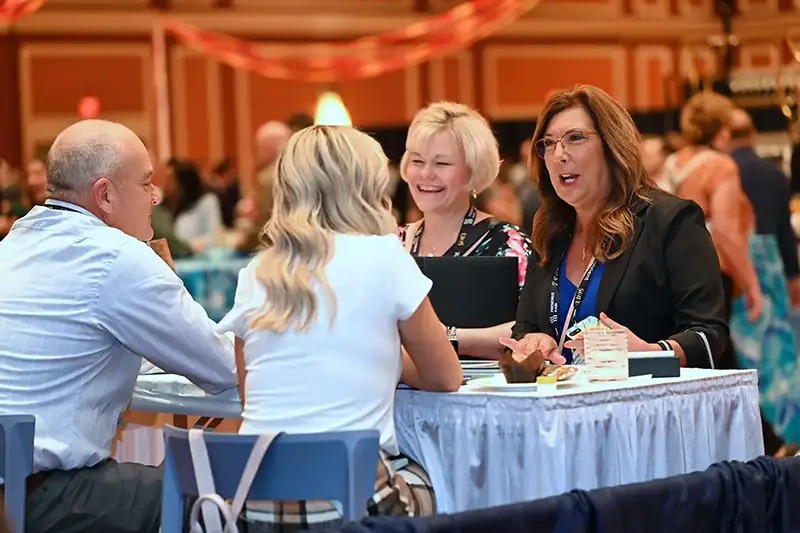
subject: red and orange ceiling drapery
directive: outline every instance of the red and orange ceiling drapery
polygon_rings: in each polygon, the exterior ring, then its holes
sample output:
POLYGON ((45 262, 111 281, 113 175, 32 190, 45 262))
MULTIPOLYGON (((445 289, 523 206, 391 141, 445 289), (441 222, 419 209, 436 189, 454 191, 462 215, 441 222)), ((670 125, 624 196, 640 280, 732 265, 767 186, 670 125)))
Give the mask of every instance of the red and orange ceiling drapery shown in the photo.
POLYGON ((0 22, 11 23, 25 16, 33 13, 39 9, 44 4, 46 0, 0 0, 0 22))
POLYGON ((456 7, 407 26, 377 35, 358 38, 348 42, 333 42, 315 43, 311 50, 306 46, 288 47, 278 54, 264 55, 256 44, 165 18, 157 20, 153 30, 154 68, 157 108, 158 151, 161 158, 172 155, 169 144, 170 116, 166 69, 166 36, 170 35, 182 44, 235 68, 249 71, 268 78, 321 83, 368 78, 411 67, 464 48, 490 35, 532 9, 541 0, 467 0, 456 7))
MULTIPOLYGON (((266 55, 260 52, 256 44, 166 18, 156 18, 153 30, 153 63, 156 99, 159 156, 168 157, 171 152, 169 140, 169 103, 166 68, 166 35, 170 35, 182 44, 238 69, 243 69, 265 77, 288 80, 323 83, 373 77, 414 66, 466 47, 512 22, 534 7, 541 0, 466 0, 459 5, 445 12, 395 30, 346 42, 315 43, 310 52, 308 47, 286 48, 282 53, 266 55)), ((38 10, 47 0, 0 0, 0 21, 13 22, 38 10)))
POLYGON ((187 46, 238 69, 243 69, 269 78, 324 83, 378 76, 396 70, 407 68, 466 47, 512 22, 534 7, 540 0, 468 0, 446 12, 396 30, 343 43, 319 43, 314 46, 313 56, 288 52, 284 55, 263 55, 257 45, 228 36, 170 20, 162 20, 163 31, 187 46))

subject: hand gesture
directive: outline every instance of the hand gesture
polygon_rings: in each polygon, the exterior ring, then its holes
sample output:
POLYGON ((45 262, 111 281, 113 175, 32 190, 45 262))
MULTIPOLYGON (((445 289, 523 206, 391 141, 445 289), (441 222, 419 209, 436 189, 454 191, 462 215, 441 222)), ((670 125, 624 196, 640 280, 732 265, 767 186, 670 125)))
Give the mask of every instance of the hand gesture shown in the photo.
MULTIPOLYGON (((652 343, 647 343, 636 335, 626 327, 609 318, 605 313, 601 313, 599 319, 601 323, 610 329, 623 330, 626 332, 628 340, 628 350, 631 352, 656 351, 660 349, 659 345, 652 343)), ((565 347, 578 352, 585 356, 583 338, 581 333, 573 339, 565 343, 565 347)))
POLYGON ((558 346, 555 340, 549 335, 542 333, 528 333, 521 340, 517 341, 513 339, 504 337, 499 339, 500 344, 512 350, 512 357, 517 361, 523 360, 538 350, 542 353, 544 359, 548 360, 556 364, 566 364, 566 359, 559 352, 558 346))

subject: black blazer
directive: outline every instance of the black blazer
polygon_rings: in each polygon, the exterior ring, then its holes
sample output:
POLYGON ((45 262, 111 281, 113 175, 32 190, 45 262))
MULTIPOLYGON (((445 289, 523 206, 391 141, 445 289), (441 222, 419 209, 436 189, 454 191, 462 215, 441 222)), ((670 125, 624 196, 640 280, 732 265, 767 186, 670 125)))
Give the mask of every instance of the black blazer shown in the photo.
MULTIPOLYGON (((677 341, 685 352, 689 367, 715 367, 727 341, 728 329, 725 317, 723 288, 717 253, 705 225, 703 212, 696 203, 678 198, 659 190, 650 192, 650 202, 636 201, 633 207, 635 219, 634 233, 624 253, 606 264, 597 295, 596 313, 604 312, 615 321, 627 327, 640 338, 649 343, 670 339, 677 341)), ((549 296, 551 280, 570 239, 566 232, 553 239, 548 263, 541 266, 535 253, 529 259, 526 281, 521 293, 513 335, 516 340, 528 333, 543 332, 557 339, 555 329, 549 322, 549 296)))

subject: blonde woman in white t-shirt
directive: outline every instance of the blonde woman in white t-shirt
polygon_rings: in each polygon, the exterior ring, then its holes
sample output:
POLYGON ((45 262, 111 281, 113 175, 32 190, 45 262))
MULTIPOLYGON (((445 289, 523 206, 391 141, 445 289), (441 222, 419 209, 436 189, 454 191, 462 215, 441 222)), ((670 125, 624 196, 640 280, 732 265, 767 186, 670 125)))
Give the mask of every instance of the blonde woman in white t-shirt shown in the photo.
MULTIPOLYGON (((463 379, 460 364, 427 297, 431 285, 395 236, 395 224, 386 193, 389 174, 387 159, 378 143, 367 135, 349 127, 312 126, 294 134, 277 163, 272 217, 261 234, 265 249, 240 274, 234 308, 219 326, 235 333, 239 386, 243 404, 242 433, 278 432, 301 433, 378 428, 382 450, 375 495, 369 506, 369 514, 422 515, 435 512, 435 501, 428 476, 418 464, 400 456, 394 429, 394 393, 399 380, 426 391, 457 391, 463 379), (401 341, 409 355, 401 355, 401 341)), ((277 530, 287 531, 340 518, 331 502, 279 502, 248 509, 248 520, 281 524, 277 530)))

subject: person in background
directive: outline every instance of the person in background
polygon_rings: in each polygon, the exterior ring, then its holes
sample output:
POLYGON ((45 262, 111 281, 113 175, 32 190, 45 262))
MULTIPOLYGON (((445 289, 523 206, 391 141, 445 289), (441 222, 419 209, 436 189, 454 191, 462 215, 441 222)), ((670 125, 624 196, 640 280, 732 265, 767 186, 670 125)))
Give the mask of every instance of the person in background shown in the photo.
POLYGON ((257 130, 255 140, 257 166, 255 180, 245 180, 242 192, 243 197, 237 206, 236 237, 233 246, 239 253, 250 253, 258 247, 259 241, 259 232, 270 218, 273 205, 273 188, 276 160, 287 143, 293 131, 285 123, 277 121, 268 121, 257 130))
POLYGON ((793 196, 800 194, 800 117, 798 117, 790 128, 790 137, 792 144, 790 159, 790 190, 793 196))
MULTIPOLYGON (((475 198, 495 181, 500 168, 498 144, 486 119, 468 106, 451 102, 436 102, 419 111, 410 126, 400 166, 401 176, 408 183, 411 196, 423 215, 421 220, 399 228, 398 235, 413 256, 503 256, 517 258, 519 286, 524 283, 530 246, 530 238, 518 227, 505 221, 493 219, 488 213, 477 210, 475 198)), ((498 359, 503 351, 497 339, 510 336, 512 322, 485 328, 457 328, 450 324, 445 325, 451 340, 457 343, 459 354, 479 358, 498 359)))
POLYGON ((1 241, 10 230, 13 223, 16 218, 12 211, 12 204, 10 198, 11 194, 17 183, 12 183, 12 176, 10 166, 5 159, 0 158, 0 239, 1 241))
POLYGON ((645 170, 648 174, 657 184, 661 182, 663 169, 666 159, 670 152, 664 139, 658 137, 644 138, 641 143, 641 157, 645 170))
MULTIPOLYGON (((417 462, 400 455, 394 426, 395 389, 399 381, 426 391, 456 391, 463 380, 460 365, 427 297, 431 284, 398 241, 386 189, 389 181, 388 161, 377 141, 351 127, 313 126, 294 134, 278 161, 275 182, 275 209, 262 234, 264 250, 240 273, 234 307, 220 323, 218 329, 235 333, 240 393, 244 406, 240 434, 258 434, 266 432, 312 433, 339 430, 379 429, 381 452, 374 494, 368 505, 369 514, 421 516, 435 513, 435 500, 428 475, 417 462), (407 351, 401 353, 401 340, 407 351)), ((341 515, 329 501, 250 503, 247 509, 248 531, 257 532, 267 528, 289 532, 341 522, 341 515)))
POLYGON ((154 234, 153 239, 165 239, 173 259, 181 259, 191 257, 194 253, 190 244, 175 236, 174 219, 174 212, 177 207, 179 198, 173 167, 178 164, 177 160, 173 159, 157 166, 154 176, 154 181, 159 199, 158 204, 154 206, 151 217, 154 234))
POLYGON ((44 161, 38 159, 34 159, 27 164, 26 171, 26 180, 25 189, 29 208, 38 205, 43 205, 46 198, 46 191, 48 171, 44 161))
POLYGON ((314 119, 310 115, 300 112, 302 113, 294 113, 287 119, 286 124, 291 130, 293 134, 294 133, 301 130, 314 125, 314 119))
POLYGON ((541 200, 538 189, 531 178, 530 167, 531 139, 527 138, 520 145, 520 149, 519 161, 509 169, 509 173, 510 181, 516 184, 518 197, 519 197, 522 209, 522 222, 521 227, 529 236, 533 230, 533 220, 536 213, 541 205, 541 200))
POLYGON ((165 371, 182 375, 213 394, 236 385, 233 346, 226 336, 215 333, 215 326, 200 305, 194 302, 175 273, 143 242, 152 239, 151 212, 157 199, 148 152, 137 136, 124 125, 91 119, 70 125, 55 140, 48 155, 47 199, 17 222, 0 245, 0 336, 0 414, 33 414, 36 419, 32 475, 27 478, 26 529, 42 533, 159 532, 160 523, 162 470, 140 464, 118 463, 110 458, 112 442, 122 413, 129 406, 143 357, 165 371))
POLYGON ((7 235, 16 219, 13 215, 11 205, 11 203, 3 197, 1 190, 0 193, 0 241, 7 235))
POLYGON ((791 223, 789 182, 784 174, 774 165, 760 158, 755 151, 757 133, 750 115, 742 109, 733 109, 730 123, 731 133, 728 149, 739 170, 742 188, 755 210, 756 234, 750 238, 750 255, 757 268, 760 284, 766 301, 765 312, 757 323, 749 323, 739 314, 740 303, 735 301, 731 322, 737 366, 759 369, 759 387, 761 392, 762 426, 766 454, 786 454, 790 452, 779 433, 800 442, 800 423, 795 412, 778 403, 785 401, 791 406, 796 406, 797 397, 791 396, 798 379, 796 341, 789 315, 791 307, 800 307, 800 275, 797 242, 791 223))
POLYGON ((776 167, 758 156, 755 151, 756 131, 750 115, 742 109, 735 109, 732 114, 731 127, 730 154, 738 167, 742 188, 753 207, 755 215, 756 235, 773 235, 777 240, 784 271, 788 284, 789 294, 792 307, 796 308, 800 307, 800 268, 798 264, 798 256, 797 239, 791 226, 790 199, 789 183, 784 174, 776 167))
POLYGON ((532 171, 544 203, 534 219, 533 249, 527 277, 521 294, 513 336, 519 343, 515 351, 525 356, 540 351, 546 359, 558 364, 575 361, 576 352, 583 355, 583 339, 567 340, 565 331, 586 317, 595 316, 607 327, 627 332, 629 351, 673 350, 683 366, 714 368, 728 335, 718 260, 700 208, 694 203, 660 191, 645 170, 641 158, 639 134, 627 110, 600 88, 581 84, 572 90, 555 93, 546 103, 533 134, 532 171))
POLYGON ((217 196, 223 224, 227 228, 233 228, 235 224, 236 213, 236 209, 241 197, 239 181, 233 159, 231 158, 226 158, 215 166, 211 174, 208 184, 209 189, 217 196))
MULTIPOLYGON (((704 92, 692 97, 681 111, 680 123, 686 146, 669 156, 664 165, 664 176, 660 185, 672 193, 695 202, 703 209, 706 222, 718 253, 725 296, 726 320, 730 320, 734 298, 740 294, 744 295, 750 321, 755 321, 761 313, 763 296, 757 275, 749 254, 748 241, 755 228, 753 209, 743 190, 737 165, 727 153, 731 133, 730 126, 734 105, 729 99, 719 94, 704 92)), ((729 337, 718 366, 728 369, 738 368, 732 343, 729 337)))
POLYGON ((177 162, 171 165, 177 194, 177 202, 174 212, 174 232, 176 237, 184 242, 189 243, 194 253, 201 253, 212 247, 219 234, 224 229, 219 202, 216 195, 212 192, 205 190, 198 169, 192 162, 177 162))
POLYGON ((256 134, 256 150, 258 161, 257 186, 256 197, 258 198, 259 218, 258 228, 262 227, 269 220, 273 206, 273 187, 276 163, 279 155, 286 145, 293 131, 286 124, 276 121, 269 121, 260 127, 256 134))
POLYGON ((508 179, 508 170, 502 163, 496 180, 479 195, 475 202, 476 208, 488 214, 497 219, 505 221, 516 226, 520 226, 523 222, 522 205, 519 198, 518 190, 508 179))

